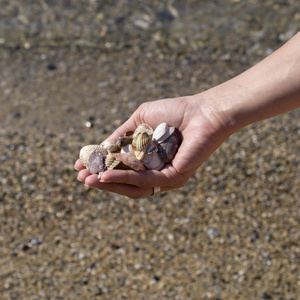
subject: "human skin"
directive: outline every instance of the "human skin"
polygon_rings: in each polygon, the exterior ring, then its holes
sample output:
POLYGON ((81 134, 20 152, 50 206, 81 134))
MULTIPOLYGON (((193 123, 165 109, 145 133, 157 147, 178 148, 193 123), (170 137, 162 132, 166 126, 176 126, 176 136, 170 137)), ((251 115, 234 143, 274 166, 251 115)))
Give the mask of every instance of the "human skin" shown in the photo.
POLYGON ((161 192, 182 187, 192 175, 213 152, 232 134, 238 130, 252 123, 278 115, 294 109, 300 106, 300 32, 289 41, 276 51, 256 65, 234 78, 204 92, 195 95, 147 102, 141 105, 126 122, 115 131, 107 140, 115 140, 126 132, 133 130, 141 123, 146 123, 154 128, 162 122, 166 122, 169 126, 175 126, 181 132, 183 140, 173 161, 160 171, 150 170, 139 172, 131 170, 108 170, 103 173, 99 182, 97 175, 93 175, 77 160, 74 167, 79 171, 78 180, 83 181, 87 186, 117 193, 133 198, 138 198, 151 195, 154 187, 161 187, 161 192))

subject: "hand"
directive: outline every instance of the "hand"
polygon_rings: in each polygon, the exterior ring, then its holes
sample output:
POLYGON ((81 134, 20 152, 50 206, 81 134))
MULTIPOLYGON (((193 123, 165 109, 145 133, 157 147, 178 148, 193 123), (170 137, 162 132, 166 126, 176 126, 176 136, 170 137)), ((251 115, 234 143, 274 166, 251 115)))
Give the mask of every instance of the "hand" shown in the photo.
POLYGON ((133 130, 141 123, 146 123, 155 128, 158 124, 165 122, 170 126, 174 126, 181 132, 183 140, 173 161, 160 171, 150 170, 140 172, 119 170, 108 170, 103 173, 99 182, 97 175, 93 175, 77 161, 75 167, 79 171, 78 178, 89 186, 125 195, 134 198, 151 195, 154 187, 161 187, 161 192, 181 187, 195 171, 233 132, 250 124, 291 110, 300 107, 300 56, 299 52, 300 42, 300 32, 282 47, 253 67, 238 76, 203 93, 193 96, 143 103, 130 118, 107 139, 115 140, 126 132, 133 130))
POLYGON ((139 172, 131 170, 108 170, 103 173, 99 182, 97 175, 91 175, 89 171, 82 166, 79 160, 75 163, 75 168, 80 171, 78 175, 78 180, 84 181, 87 186, 98 188, 103 190, 110 191, 133 198, 138 198, 151 195, 153 191, 153 187, 161 187, 161 191, 166 191, 182 187, 199 166, 203 163, 230 134, 226 124, 230 123, 225 114, 211 105, 212 101, 207 101, 202 94, 191 96, 172 99, 167 99, 144 103, 137 109, 130 119, 115 131, 107 140, 114 140, 121 136, 123 136, 125 132, 133 130, 141 123, 146 123, 154 128, 160 123, 165 122, 170 126, 174 126, 181 132, 183 140, 173 161, 160 171, 150 170, 139 172))

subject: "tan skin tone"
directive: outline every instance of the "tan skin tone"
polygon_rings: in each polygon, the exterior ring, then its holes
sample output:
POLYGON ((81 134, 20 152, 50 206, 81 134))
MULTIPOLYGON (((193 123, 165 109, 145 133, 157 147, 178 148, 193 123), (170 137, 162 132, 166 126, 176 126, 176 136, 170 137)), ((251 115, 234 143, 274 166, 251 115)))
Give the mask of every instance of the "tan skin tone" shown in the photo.
POLYGON ((78 159, 75 164, 75 169, 79 170, 78 180, 83 181, 88 186, 125 195, 132 198, 137 198, 152 195, 154 185, 161 187, 161 192, 182 187, 190 177, 215 150, 232 134, 238 130, 254 122, 280 114, 296 108, 300 106, 300 34, 296 34, 294 38, 278 50, 258 64, 235 78, 200 94, 172 99, 167 99, 144 103, 136 110, 129 120, 117 129, 107 140, 114 140, 128 131, 134 130, 140 123, 147 123, 154 128, 162 122, 166 122, 169 126, 175 126, 181 132, 183 139, 182 143, 173 161, 160 171, 149 170, 141 172, 130 170, 108 170, 103 173, 100 183, 96 175, 92 175, 81 164, 78 159))

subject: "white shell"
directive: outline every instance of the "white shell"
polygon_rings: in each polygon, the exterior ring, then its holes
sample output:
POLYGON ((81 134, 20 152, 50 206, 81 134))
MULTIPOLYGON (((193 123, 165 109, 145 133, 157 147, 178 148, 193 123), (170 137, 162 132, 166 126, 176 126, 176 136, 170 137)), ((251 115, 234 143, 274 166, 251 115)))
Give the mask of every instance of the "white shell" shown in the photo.
POLYGON ((101 151, 105 156, 107 153, 107 152, 102 146, 98 145, 87 145, 82 148, 81 149, 79 155, 80 160, 83 166, 87 167, 89 158, 91 154, 95 151, 101 151))
POLYGON ((167 131, 168 129, 168 127, 167 123, 162 123, 158 125, 154 131, 153 135, 153 139, 155 140, 159 140, 167 131))
POLYGON ((164 133, 162 132, 165 130, 159 128, 157 131, 158 132, 154 132, 153 137, 153 139, 157 141, 159 143, 163 142, 165 140, 173 134, 175 130, 175 127, 167 127, 164 133))
POLYGON ((142 160, 142 162, 147 169, 156 170, 161 170, 165 165, 164 161, 162 160, 158 154, 159 153, 154 152, 150 154, 146 154, 142 160))

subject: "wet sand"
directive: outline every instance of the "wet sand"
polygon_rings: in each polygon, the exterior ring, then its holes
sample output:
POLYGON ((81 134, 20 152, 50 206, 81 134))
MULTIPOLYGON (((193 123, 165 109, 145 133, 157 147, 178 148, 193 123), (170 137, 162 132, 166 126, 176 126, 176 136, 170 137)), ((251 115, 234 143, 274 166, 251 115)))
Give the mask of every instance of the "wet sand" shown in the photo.
POLYGON ((300 297, 299 272, 300 125, 300 109, 275 118, 254 124, 232 135, 197 171, 183 188, 156 196, 135 200, 110 193, 87 188, 77 181, 73 165, 83 144, 99 143, 123 122, 144 101, 194 94, 229 79, 250 67, 279 47, 300 29, 300 9, 297 2, 268 1, 258 4, 254 1, 223 1, 157 2, 145 6, 137 1, 121 1, 115 6, 94 1, 71 1, 62 8, 53 1, 1 1, 0 36, 0 145, 1 149, 0 186, 0 299, 274 299, 295 300, 300 297))

